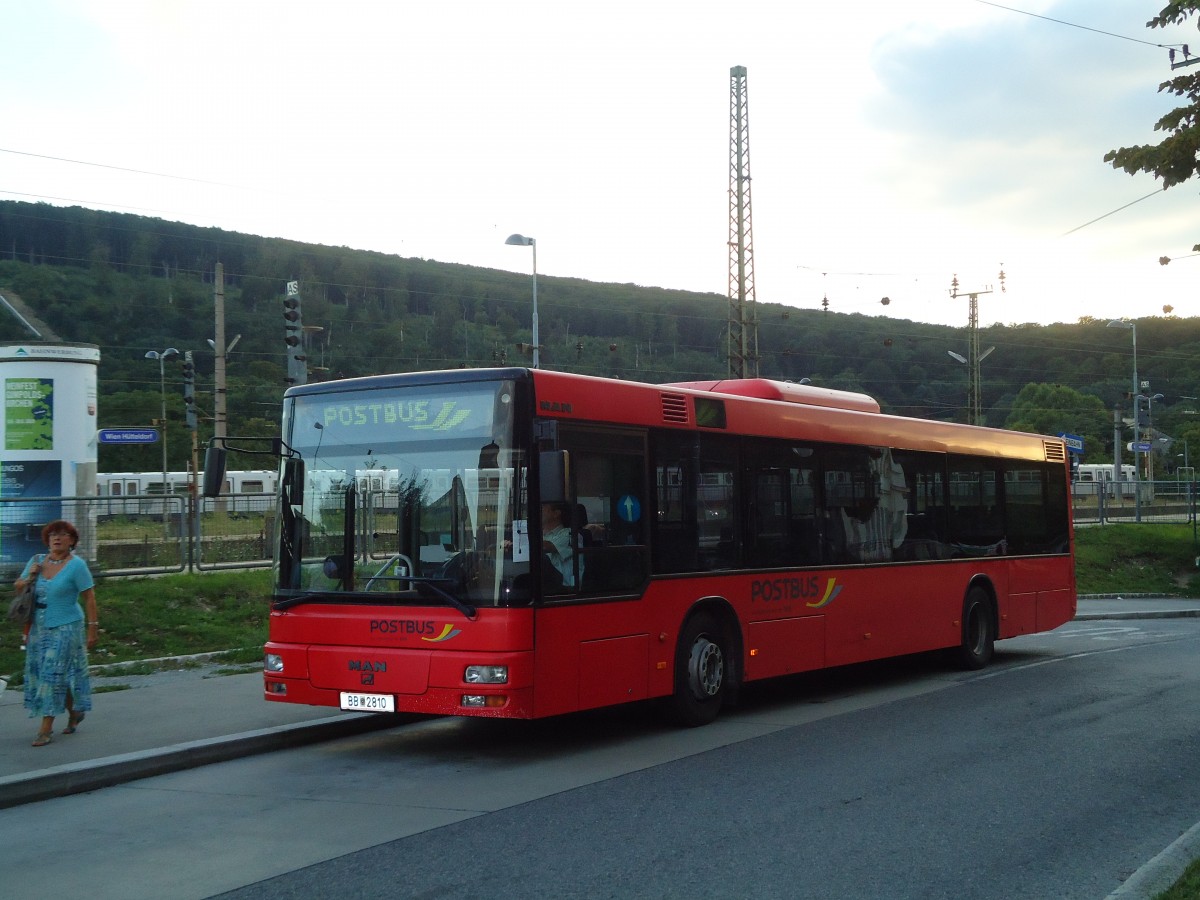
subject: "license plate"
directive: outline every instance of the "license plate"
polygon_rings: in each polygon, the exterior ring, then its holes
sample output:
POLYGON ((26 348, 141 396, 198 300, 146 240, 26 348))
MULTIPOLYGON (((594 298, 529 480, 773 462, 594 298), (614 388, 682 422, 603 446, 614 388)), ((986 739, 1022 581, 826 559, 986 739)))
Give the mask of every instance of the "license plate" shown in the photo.
POLYGON ((350 711, 379 712, 395 713, 395 700, 393 695, 369 694, 362 693, 340 692, 340 709, 350 711))

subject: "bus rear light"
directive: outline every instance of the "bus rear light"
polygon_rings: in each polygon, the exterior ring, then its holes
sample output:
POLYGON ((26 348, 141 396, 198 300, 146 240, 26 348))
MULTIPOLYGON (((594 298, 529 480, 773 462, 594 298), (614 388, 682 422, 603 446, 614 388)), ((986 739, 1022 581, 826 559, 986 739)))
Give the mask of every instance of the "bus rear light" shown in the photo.
POLYGON ((278 654, 266 653, 264 659, 264 671, 277 674, 284 672, 284 665, 282 656, 278 654))
POLYGON ((508 667, 501 665, 475 665, 466 667, 464 675, 464 681, 469 684, 504 684, 508 682, 508 667))
POLYGON ((468 708, 501 708, 507 705, 508 701, 507 697, 503 695, 463 695, 461 699, 461 706, 468 708))
POLYGON ((267 693, 281 696, 285 696, 287 693, 287 685, 283 683, 267 682, 265 688, 267 693))

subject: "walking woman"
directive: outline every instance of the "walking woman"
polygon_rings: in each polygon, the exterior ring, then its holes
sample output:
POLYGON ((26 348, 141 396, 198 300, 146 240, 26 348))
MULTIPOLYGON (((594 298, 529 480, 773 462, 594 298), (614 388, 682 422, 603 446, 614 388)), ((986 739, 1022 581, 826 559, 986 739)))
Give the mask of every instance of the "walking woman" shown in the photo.
POLYGON ((24 704, 31 717, 41 716, 41 725, 33 744, 36 748, 51 743, 54 717, 67 713, 69 722, 62 734, 73 734, 92 706, 87 650, 96 646, 98 622, 93 578, 85 562, 73 552, 80 536, 70 521, 55 520, 44 527, 40 536, 50 552, 30 559, 16 586, 19 590, 31 576, 36 575, 36 606, 28 637, 24 681, 24 704), (86 608, 86 620, 80 602, 81 597, 86 608))

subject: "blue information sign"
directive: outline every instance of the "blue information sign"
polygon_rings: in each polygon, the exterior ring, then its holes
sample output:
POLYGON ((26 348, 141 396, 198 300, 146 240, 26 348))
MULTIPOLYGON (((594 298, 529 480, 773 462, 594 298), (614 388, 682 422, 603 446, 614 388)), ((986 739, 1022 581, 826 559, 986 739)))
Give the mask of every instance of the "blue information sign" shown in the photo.
POLYGON ((639 499, 635 495, 627 494, 619 498, 617 504, 617 510, 619 518, 628 523, 635 523, 639 521, 641 517, 641 507, 639 499))
POLYGON ((98 439, 99 443, 114 444, 151 444, 159 441, 159 434, 157 430, 152 428, 111 428, 98 430, 98 439))
POLYGON ((1084 453, 1084 441, 1083 437, 1073 434, 1059 432, 1058 436, 1063 439, 1069 452, 1079 454, 1084 453))

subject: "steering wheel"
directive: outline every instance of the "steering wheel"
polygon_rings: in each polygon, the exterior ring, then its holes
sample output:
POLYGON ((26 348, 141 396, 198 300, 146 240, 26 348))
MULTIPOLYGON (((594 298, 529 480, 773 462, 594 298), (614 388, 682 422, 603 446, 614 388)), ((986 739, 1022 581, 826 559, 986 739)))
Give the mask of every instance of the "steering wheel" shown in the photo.
POLYGON ((456 593, 464 593, 470 588, 478 584, 480 567, 479 554, 471 550, 463 550, 446 560, 439 569, 436 578, 450 582, 450 589, 456 593))

